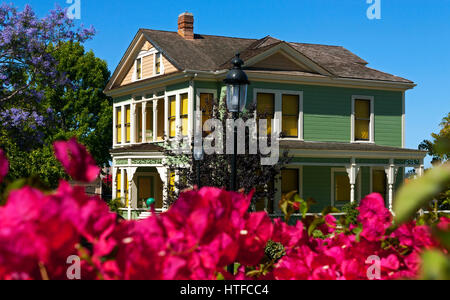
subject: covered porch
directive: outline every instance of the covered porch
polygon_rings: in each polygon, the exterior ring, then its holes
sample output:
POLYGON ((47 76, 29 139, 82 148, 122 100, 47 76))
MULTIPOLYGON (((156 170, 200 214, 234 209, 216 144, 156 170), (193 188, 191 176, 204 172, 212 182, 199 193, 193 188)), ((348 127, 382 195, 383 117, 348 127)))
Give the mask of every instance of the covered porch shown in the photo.
POLYGON ((340 208, 349 203, 357 203, 367 195, 375 192, 381 194, 385 200, 386 205, 392 212, 396 191, 404 183, 406 168, 414 168, 418 177, 424 173, 424 160, 426 152, 410 149, 380 146, 373 144, 304 142, 296 141, 283 141, 280 145, 282 149, 288 150, 293 158, 290 164, 285 167, 276 183, 277 194, 275 198, 274 209, 275 216, 281 213, 278 207, 278 203, 283 194, 297 190, 303 199, 313 198, 316 204, 311 207, 310 213, 319 213, 328 206, 340 208))
POLYGON ((161 148, 155 144, 141 144, 112 150, 113 164, 113 182, 112 195, 113 199, 121 199, 124 207, 121 210, 123 218, 130 220, 139 218, 142 213, 149 212, 145 202, 149 198, 155 198, 155 208, 158 213, 167 210, 166 204, 165 186, 168 182, 168 174, 166 169, 163 165, 163 156, 161 152, 161 148))

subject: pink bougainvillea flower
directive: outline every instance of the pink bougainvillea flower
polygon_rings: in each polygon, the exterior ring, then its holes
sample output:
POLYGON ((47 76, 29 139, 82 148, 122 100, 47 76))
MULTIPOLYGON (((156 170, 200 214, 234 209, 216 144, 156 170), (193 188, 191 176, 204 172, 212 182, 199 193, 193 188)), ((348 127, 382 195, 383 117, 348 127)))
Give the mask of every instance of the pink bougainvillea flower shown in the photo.
POLYGON ((438 225, 437 226, 440 230, 445 231, 450 231, 450 218, 444 216, 440 218, 440 221, 438 225))
POLYGON ((4 177, 8 174, 9 168, 9 163, 7 159, 4 154, 3 150, 0 149, 0 183, 3 182, 4 177))
POLYGON ((250 266, 259 264, 264 255, 264 249, 268 241, 272 237, 273 225, 271 220, 265 212, 250 213, 246 221, 245 227, 241 230, 239 239, 240 249, 243 249, 238 253, 237 261, 244 265, 248 265, 250 266))
POLYGON ((381 195, 376 193, 369 195, 361 201, 360 207, 358 209, 360 213, 358 220, 363 226, 363 230, 361 236, 365 238, 370 241, 377 241, 384 235, 386 231, 392 224, 392 215, 386 207, 383 199, 381 195))
POLYGON ((91 182, 95 180, 99 175, 100 169, 96 164, 94 160, 87 150, 86 147, 78 143, 76 138, 72 138, 71 140, 67 141, 59 141, 54 143, 54 149, 56 158, 60 161, 63 166, 68 174, 75 180, 86 182, 91 182))

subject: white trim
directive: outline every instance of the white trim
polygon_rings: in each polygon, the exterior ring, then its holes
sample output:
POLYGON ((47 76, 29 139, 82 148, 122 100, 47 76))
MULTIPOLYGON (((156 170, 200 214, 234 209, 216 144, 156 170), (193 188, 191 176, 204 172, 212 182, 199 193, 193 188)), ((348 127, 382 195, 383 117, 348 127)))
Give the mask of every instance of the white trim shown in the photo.
POLYGON ((375 122, 374 101, 375 100, 374 96, 352 95, 352 100, 351 107, 352 105, 351 116, 351 142, 354 143, 375 143, 375 122), (371 108, 370 115, 369 136, 369 141, 359 141, 355 140, 355 101, 358 100, 366 100, 370 101, 370 110, 371 108))
POLYGON ((406 104, 405 95, 405 91, 403 91, 402 94, 402 148, 406 148, 406 104))
POLYGON ((253 65, 276 53, 280 52, 284 54, 284 55, 288 55, 295 59, 297 63, 308 68, 314 72, 316 72, 322 75, 326 75, 331 76, 332 74, 327 70, 322 67, 312 60, 295 49, 291 46, 285 43, 280 43, 282 44, 277 45, 262 53, 251 58, 244 63, 246 67, 253 65))
MULTIPOLYGON (((254 101, 257 101, 257 97, 258 93, 263 93, 274 94, 275 98, 274 108, 275 110, 274 115, 274 130, 278 132, 282 132, 282 103, 283 95, 295 95, 299 96, 299 103, 298 134, 298 138, 284 138, 280 140, 291 140, 304 141, 304 102, 303 95, 304 95, 303 91, 295 90, 282 90, 268 89, 254 88, 253 93, 254 101)), ((255 113, 255 118, 257 117, 255 113)))

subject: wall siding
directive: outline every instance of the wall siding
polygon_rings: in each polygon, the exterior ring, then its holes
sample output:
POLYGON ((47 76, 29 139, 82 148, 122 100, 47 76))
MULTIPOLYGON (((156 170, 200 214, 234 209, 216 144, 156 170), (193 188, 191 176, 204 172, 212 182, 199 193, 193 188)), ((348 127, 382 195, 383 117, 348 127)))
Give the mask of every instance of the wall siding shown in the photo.
POLYGON ((248 103, 253 102, 253 92, 254 88, 263 89, 288 90, 304 91, 304 137, 306 141, 337 142, 350 142, 351 138, 351 122, 352 96, 355 95, 375 96, 374 110, 375 116, 375 141, 378 145, 402 147, 402 92, 362 89, 358 89, 334 87, 310 85, 299 85, 259 82, 253 82, 249 88, 248 103))
POLYGON ((302 181, 303 195, 304 199, 313 198, 317 204, 313 205, 310 210, 310 212, 315 213, 320 213, 326 207, 331 205, 331 167, 307 166, 303 166, 303 176, 302 181))

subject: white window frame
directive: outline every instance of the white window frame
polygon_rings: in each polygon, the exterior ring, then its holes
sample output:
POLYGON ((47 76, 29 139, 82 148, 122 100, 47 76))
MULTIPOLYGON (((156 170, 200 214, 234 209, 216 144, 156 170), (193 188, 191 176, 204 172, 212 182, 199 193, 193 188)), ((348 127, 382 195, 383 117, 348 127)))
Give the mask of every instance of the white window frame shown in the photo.
POLYGON ((140 56, 136 58, 134 66, 134 81, 139 81, 143 79, 143 67, 142 69, 143 63, 143 58, 144 57, 140 56), (138 79, 138 60, 140 60, 141 64, 141 70, 140 79, 138 79))
MULTIPOLYGON (((335 191, 335 173, 346 173, 348 177, 348 173, 346 169, 344 168, 331 168, 331 206, 333 207, 340 208, 336 206, 335 191)), ((349 197, 350 199, 350 194, 349 197)), ((340 206, 341 207, 344 205, 340 206)), ((350 204, 350 201, 349 202, 350 204)))
MULTIPOLYGON (((191 103, 192 99, 191 89, 189 88, 182 89, 168 92, 165 93, 165 133, 169 140, 181 139, 183 138, 181 128, 182 124, 181 123, 181 109, 180 111, 181 97, 179 97, 183 94, 188 94, 188 103, 191 103), (169 138, 169 131, 170 131, 168 119, 169 115, 169 97, 174 96, 176 97, 176 134, 174 138, 169 138)), ((188 113, 188 125, 192 121, 192 117, 190 113, 188 113)), ((188 135, 190 134, 188 129, 188 135)))
MULTIPOLYGON (((260 93, 265 93, 274 94, 275 96, 275 130, 278 130, 281 134, 282 130, 282 114, 283 116, 282 107, 282 95, 295 95, 299 96, 299 105, 298 134, 298 138, 283 138, 280 140, 287 140, 304 141, 304 108, 303 91, 295 90, 283 90, 265 89, 261 89, 257 88, 259 89, 254 89, 254 93, 253 97, 255 102, 257 101, 257 95, 260 93)), ((255 113, 255 120, 257 117, 255 113)))
MULTIPOLYGON (((129 142, 128 144, 124 142, 124 138, 122 135, 122 143, 117 143, 116 129, 117 121, 116 109, 120 109, 123 111, 122 107, 125 107, 132 104, 134 100, 130 99, 113 105, 113 147, 118 147, 120 146, 129 145, 129 142)), ((122 112, 122 121, 127 118, 126 117, 125 115, 124 117, 122 112)), ((122 129, 124 125, 124 122, 120 122, 122 123, 122 129)))
POLYGON ((375 143, 375 121, 374 104, 375 100, 374 96, 353 95, 352 97, 352 101, 351 128, 351 143, 375 143), (355 137, 355 127, 356 123, 355 116, 355 101, 358 100, 365 100, 370 101, 370 110, 371 110, 370 114, 369 135, 369 141, 364 141, 356 140, 355 137))
POLYGON ((164 75, 165 72, 163 60, 163 56, 161 52, 157 52, 153 53, 153 77, 164 75), (160 73, 156 73, 156 57, 159 53, 160 57, 160 73))
POLYGON ((153 48, 147 51, 141 51, 136 58, 134 62, 134 69, 132 81, 135 82, 141 81, 147 79, 160 76, 165 74, 165 72, 162 53, 157 50, 153 48), (149 77, 143 77, 143 62, 144 58, 149 56, 153 54, 153 75, 149 77), (160 64, 161 62, 161 72, 158 74, 156 74, 156 54, 160 54, 161 59, 160 64), (137 79, 137 60, 141 58, 141 79, 137 79))

